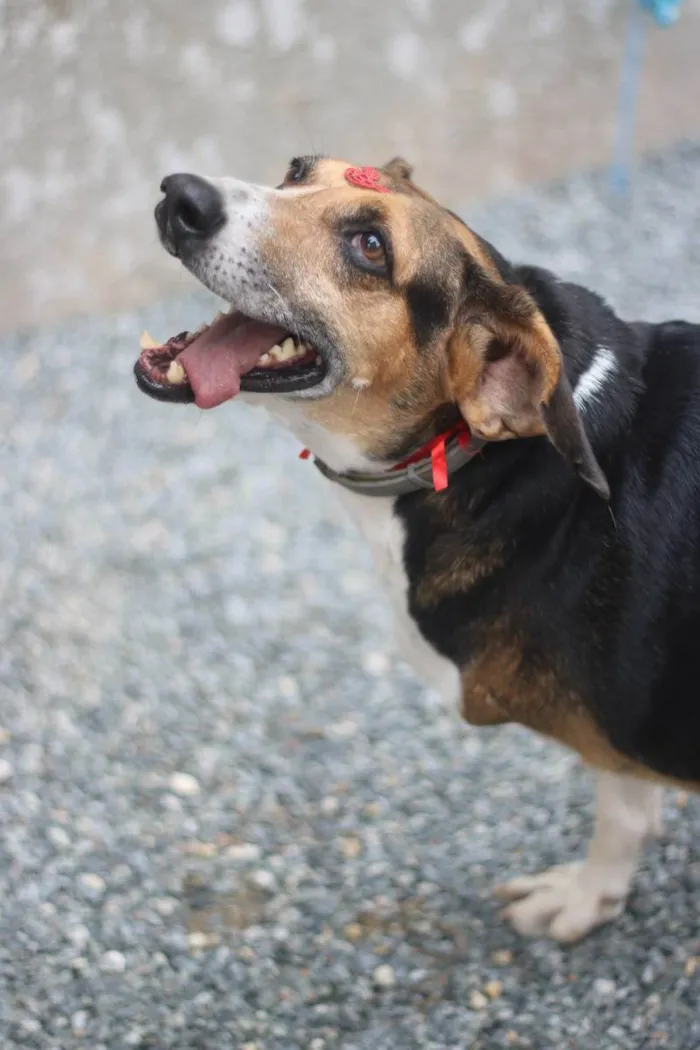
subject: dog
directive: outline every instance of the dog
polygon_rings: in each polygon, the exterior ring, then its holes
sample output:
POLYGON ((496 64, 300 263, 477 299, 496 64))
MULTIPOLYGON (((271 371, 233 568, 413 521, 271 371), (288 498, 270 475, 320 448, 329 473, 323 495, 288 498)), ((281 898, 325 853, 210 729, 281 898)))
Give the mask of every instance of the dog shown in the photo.
POLYGON ((232 308, 198 333, 182 333, 162 345, 145 336, 135 370, 139 386, 153 397, 211 408, 236 396, 265 407, 301 441, 334 487, 367 541, 393 605, 403 651, 416 670, 475 726, 518 722, 573 749, 598 772, 596 827, 586 860, 508 882, 497 891, 508 903, 505 914, 520 932, 572 942, 623 911, 643 842, 659 831, 663 784, 700 788, 700 533, 700 325, 625 323, 596 294, 533 266, 515 265, 416 185, 409 163, 397 157, 378 170, 314 155, 294 159, 277 188, 179 173, 164 179, 155 214, 162 245, 232 308))

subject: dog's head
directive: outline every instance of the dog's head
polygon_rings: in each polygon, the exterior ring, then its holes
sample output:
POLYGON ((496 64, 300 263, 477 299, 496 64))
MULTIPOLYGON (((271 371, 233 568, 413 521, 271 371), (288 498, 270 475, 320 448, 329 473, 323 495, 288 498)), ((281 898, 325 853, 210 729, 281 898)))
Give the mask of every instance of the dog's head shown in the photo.
POLYGON ((163 347, 148 346, 136 370, 143 389, 164 399, 194 400, 202 407, 212 407, 240 393, 264 399, 276 414, 294 422, 303 439, 314 429, 344 440, 364 462, 387 463, 431 436, 453 415, 461 413, 473 434, 491 441, 546 434, 583 477, 601 493, 607 488, 582 428, 562 366, 561 350, 542 313, 504 260, 464 224, 415 185, 409 164, 397 157, 380 169, 353 167, 342 161, 316 157, 295 158, 280 186, 271 189, 229 178, 207 179, 187 174, 166 177, 156 217, 162 242, 206 286, 231 304, 232 310, 195 337, 184 333, 163 347))

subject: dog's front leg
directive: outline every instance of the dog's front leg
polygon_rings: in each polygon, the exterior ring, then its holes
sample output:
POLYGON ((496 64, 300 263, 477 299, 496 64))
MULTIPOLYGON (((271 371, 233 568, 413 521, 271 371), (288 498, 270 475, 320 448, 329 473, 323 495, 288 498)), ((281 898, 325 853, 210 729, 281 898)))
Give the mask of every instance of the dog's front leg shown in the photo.
POLYGON ((596 826, 587 857, 583 862, 557 867, 534 876, 517 878, 496 890, 498 896, 511 902, 504 914, 521 933, 534 936, 547 935, 561 942, 575 942, 597 926, 615 918, 623 911, 640 852, 646 838, 661 832, 662 788, 638 779, 613 773, 600 773, 597 788, 596 826))

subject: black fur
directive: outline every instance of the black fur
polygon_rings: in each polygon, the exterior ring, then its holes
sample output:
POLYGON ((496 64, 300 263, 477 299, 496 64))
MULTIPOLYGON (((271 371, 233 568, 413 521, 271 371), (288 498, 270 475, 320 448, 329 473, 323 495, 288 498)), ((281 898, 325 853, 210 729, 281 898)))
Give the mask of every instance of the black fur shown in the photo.
POLYGON ((523 672, 553 660, 563 671, 566 685, 579 694, 615 750, 661 774, 700 783, 700 368, 700 326, 677 322, 656 325, 623 323, 597 295, 533 267, 514 269, 515 278, 530 292, 561 344, 568 379, 573 389, 601 345, 613 351, 617 364, 599 396, 589 401, 582 412, 586 433, 612 489, 609 506, 582 482, 544 438, 494 443, 451 479, 448 496, 458 516, 436 515, 436 496, 418 493, 400 498, 395 506, 406 527, 405 562, 409 578, 410 608, 424 636, 440 651, 464 668, 475 650, 481 626, 507 614, 526 640, 523 672), (506 554, 503 566, 462 592, 426 608, 417 601, 417 588, 425 572, 426 552, 440 531, 457 535, 470 551, 489 551, 497 540, 506 554))
POLYGON ((448 323, 452 306, 451 298, 441 287, 436 287, 434 281, 423 280, 418 275, 405 287, 405 294, 417 346, 420 351, 429 345, 436 334, 444 330, 448 323))

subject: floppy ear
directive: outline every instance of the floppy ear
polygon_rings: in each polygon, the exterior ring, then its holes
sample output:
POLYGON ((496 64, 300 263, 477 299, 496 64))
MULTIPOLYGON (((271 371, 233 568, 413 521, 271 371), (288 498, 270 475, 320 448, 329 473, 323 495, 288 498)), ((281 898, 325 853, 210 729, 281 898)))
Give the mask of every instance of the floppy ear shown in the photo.
POLYGON ((478 267, 470 267, 465 282, 465 295, 449 349, 449 377, 451 395, 474 433, 490 441, 545 435, 581 478, 606 500, 610 497, 608 483, 594 455, 575 405, 571 388, 565 373, 560 348, 543 315, 527 292, 517 286, 496 284, 478 267))

